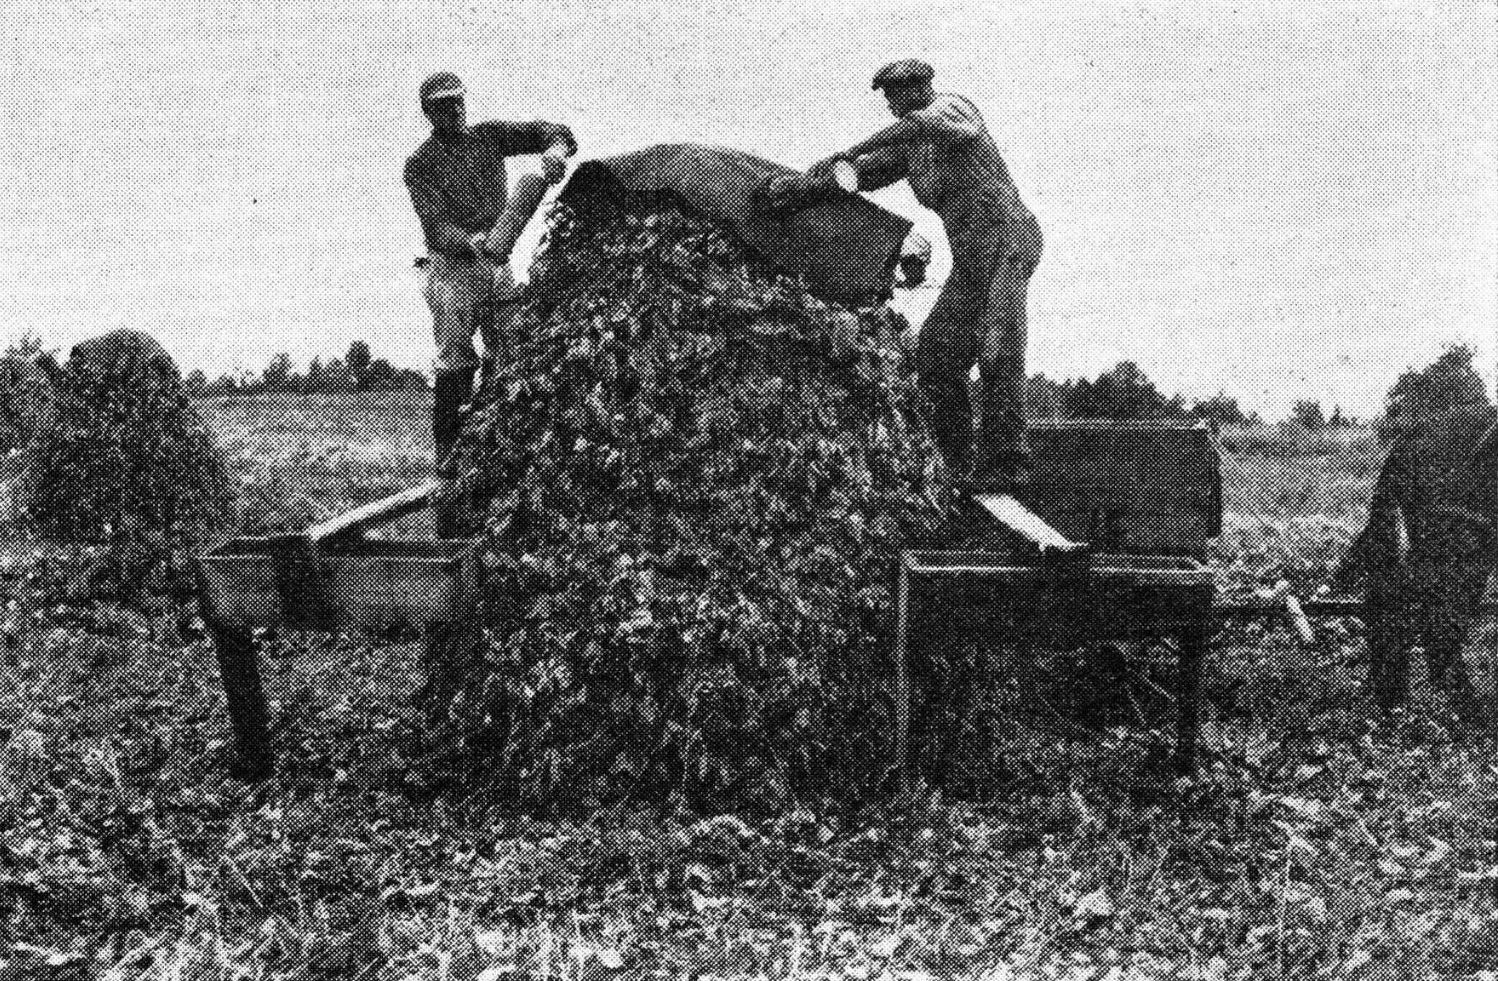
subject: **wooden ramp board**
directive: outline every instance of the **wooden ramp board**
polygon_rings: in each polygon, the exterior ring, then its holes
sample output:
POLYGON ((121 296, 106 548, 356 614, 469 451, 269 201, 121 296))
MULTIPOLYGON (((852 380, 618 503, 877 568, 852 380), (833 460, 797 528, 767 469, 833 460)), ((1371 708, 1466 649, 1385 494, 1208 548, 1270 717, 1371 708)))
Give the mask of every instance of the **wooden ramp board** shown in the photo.
POLYGON ((1069 539, 1011 495, 1005 494, 980 494, 975 496, 975 501, 999 522, 1044 552, 1071 553, 1082 551, 1087 545, 1069 539))

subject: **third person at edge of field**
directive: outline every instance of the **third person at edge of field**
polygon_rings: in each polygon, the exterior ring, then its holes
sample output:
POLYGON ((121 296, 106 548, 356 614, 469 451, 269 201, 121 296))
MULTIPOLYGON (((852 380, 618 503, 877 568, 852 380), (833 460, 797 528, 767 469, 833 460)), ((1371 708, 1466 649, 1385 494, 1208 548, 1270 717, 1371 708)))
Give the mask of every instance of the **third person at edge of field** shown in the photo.
POLYGON ((1029 480, 1030 457, 1024 434, 1024 390, 1028 283, 1043 251, 1039 222, 1021 200, 1002 157, 975 104, 960 95, 933 91, 934 68, 921 60, 906 59, 883 66, 873 77, 872 89, 881 91, 896 122, 811 168, 812 174, 824 174, 840 159, 854 164, 860 190, 878 189, 907 178, 918 202, 940 216, 951 246, 954 266, 919 333, 916 356, 918 379, 932 406, 932 428, 941 453, 965 490, 1014 491, 1029 480), (976 362, 980 375, 980 431, 975 434, 968 378, 976 362))

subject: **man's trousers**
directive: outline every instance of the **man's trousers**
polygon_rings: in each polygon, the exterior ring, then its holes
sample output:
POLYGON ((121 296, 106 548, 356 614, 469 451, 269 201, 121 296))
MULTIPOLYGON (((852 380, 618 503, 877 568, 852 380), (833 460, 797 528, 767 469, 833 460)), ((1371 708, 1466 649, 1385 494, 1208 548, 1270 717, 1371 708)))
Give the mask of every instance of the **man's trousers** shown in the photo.
POLYGON ((918 379, 932 406, 931 427, 946 461, 960 478, 1000 478, 1024 461, 1024 393, 1027 333, 1026 314, 1029 281, 1042 253, 1042 239, 1037 221, 1017 202, 1004 209, 981 209, 964 217, 966 226, 955 230, 947 223, 954 256, 953 269, 919 333, 916 354, 918 379), (974 364, 979 367, 981 432, 977 433, 976 457, 969 379, 974 364))

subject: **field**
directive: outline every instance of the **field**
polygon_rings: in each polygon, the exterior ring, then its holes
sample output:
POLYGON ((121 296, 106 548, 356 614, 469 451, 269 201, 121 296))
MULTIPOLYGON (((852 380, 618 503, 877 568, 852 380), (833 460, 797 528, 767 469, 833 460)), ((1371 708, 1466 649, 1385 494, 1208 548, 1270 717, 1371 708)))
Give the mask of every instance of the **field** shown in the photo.
MULTIPOLYGON (((282 763, 274 779, 254 787, 228 778, 228 730, 212 652, 192 606, 168 601, 132 608, 69 597, 70 556, 35 544, 13 518, 0 527, 0 575, 12 596, 0 619, 0 977, 145 979, 346 978, 478 980, 630 977, 991 979, 1498 978, 1492 739, 1451 716, 1441 694, 1420 687, 1412 710, 1381 718, 1358 694, 1364 651, 1357 620, 1322 621, 1315 645, 1303 648, 1279 621, 1227 623, 1217 634, 1205 681, 1205 760, 1196 779, 1175 780, 1158 765, 1169 740, 1168 661, 1158 650, 1133 657, 1127 677, 1104 680, 1084 654, 1048 658, 1037 703, 1016 707, 1000 648, 985 673, 966 679, 974 694, 949 784, 839 812, 697 817, 623 808, 574 822, 541 822, 496 799, 459 795, 435 776, 442 748, 412 704, 419 644, 411 637, 283 635, 264 644, 282 763)), ((294 527, 421 480, 430 471, 427 403, 405 395, 224 399, 201 406, 231 456, 244 528, 294 527)), ((1362 519, 1381 448, 1367 429, 1314 434, 1265 428, 1223 432, 1226 526, 1214 554, 1225 592, 1243 594, 1283 576, 1313 595, 1362 519)), ((1484 624, 1468 651, 1483 686, 1494 636, 1484 624)), ((397 531, 423 534, 421 517, 397 531)))

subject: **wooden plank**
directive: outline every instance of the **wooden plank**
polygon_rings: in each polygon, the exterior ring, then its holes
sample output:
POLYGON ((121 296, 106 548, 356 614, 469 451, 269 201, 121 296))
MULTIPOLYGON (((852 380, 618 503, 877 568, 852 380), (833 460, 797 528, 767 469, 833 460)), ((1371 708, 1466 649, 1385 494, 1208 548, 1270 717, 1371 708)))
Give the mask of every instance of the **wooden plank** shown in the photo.
POLYGON ((1006 494, 981 494, 975 496, 975 501, 1003 525, 1044 551, 1049 550, 1065 553, 1078 551, 1085 547, 1082 543, 1074 542, 1049 525, 1015 498, 1006 494))
POLYGON ((1174 764, 1178 772, 1184 775, 1192 775, 1195 771, 1195 758, 1199 735, 1199 707, 1202 667, 1210 641, 1207 625, 1204 618, 1197 620, 1181 631, 1177 665, 1176 691, 1177 707, 1177 733, 1174 764))
MULTIPOLYGON (((1237 619, 1253 619, 1263 617, 1281 617, 1286 615, 1286 606, 1280 602, 1220 600, 1213 605, 1214 614, 1237 619)), ((1360 599, 1299 600, 1299 605, 1303 614, 1309 616, 1366 616, 1369 604, 1360 599)), ((1489 615, 1498 614, 1498 602, 1489 601, 1478 604, 1473 608, 1474 612, 1489 615)))
MULTIPOLYGON (((1028 561, 1021 555, 998 552, 970 551, 906 551, 901 565, 915 574, 979 578, 1003 578, 1017 584, 1054 583, 1056 575, 1054 568, 1028 561)), ((1090 561, 1078 574, 1081 581, 1101 587, 1111 583, 1170 586, 1195 586, 1210 585, 1215 577, 1213 571, 1202 563, 1173 557, 1112 555, 1090 555, 1090 561)))
POLYGON ((308 527, 303 535, 306 539, 315 544, 346 535, 389 521, 421 509, 427 505, 428 501, 447 482, 434 478, 419 485, 359 507, 328 520, 308 527))
POLYGON ((908 794, 911 788, 909 768, 909 742, 911 693, 909 658, 909 616, 910 597, 909 580, 910 570, 908 565, 902 562, 898 573, 897 596, 897 619, 895 645, 896 676, 895 687, 896 732, 895 737, 895 764, 900 777, 902 793, 908 794))
MULTIPOLYGON (((901 553, 905 561, 920 564, 970 564, 988 568, 1034 567, 1028 557, 1012 552, 987 549, 909 549, 901 553)), ((1198 559, 1178 555, 1105 553, 1091 555, 1092 567, 1102 569, 1157 570, 1208 570, 1207 566, 1198 559)))

